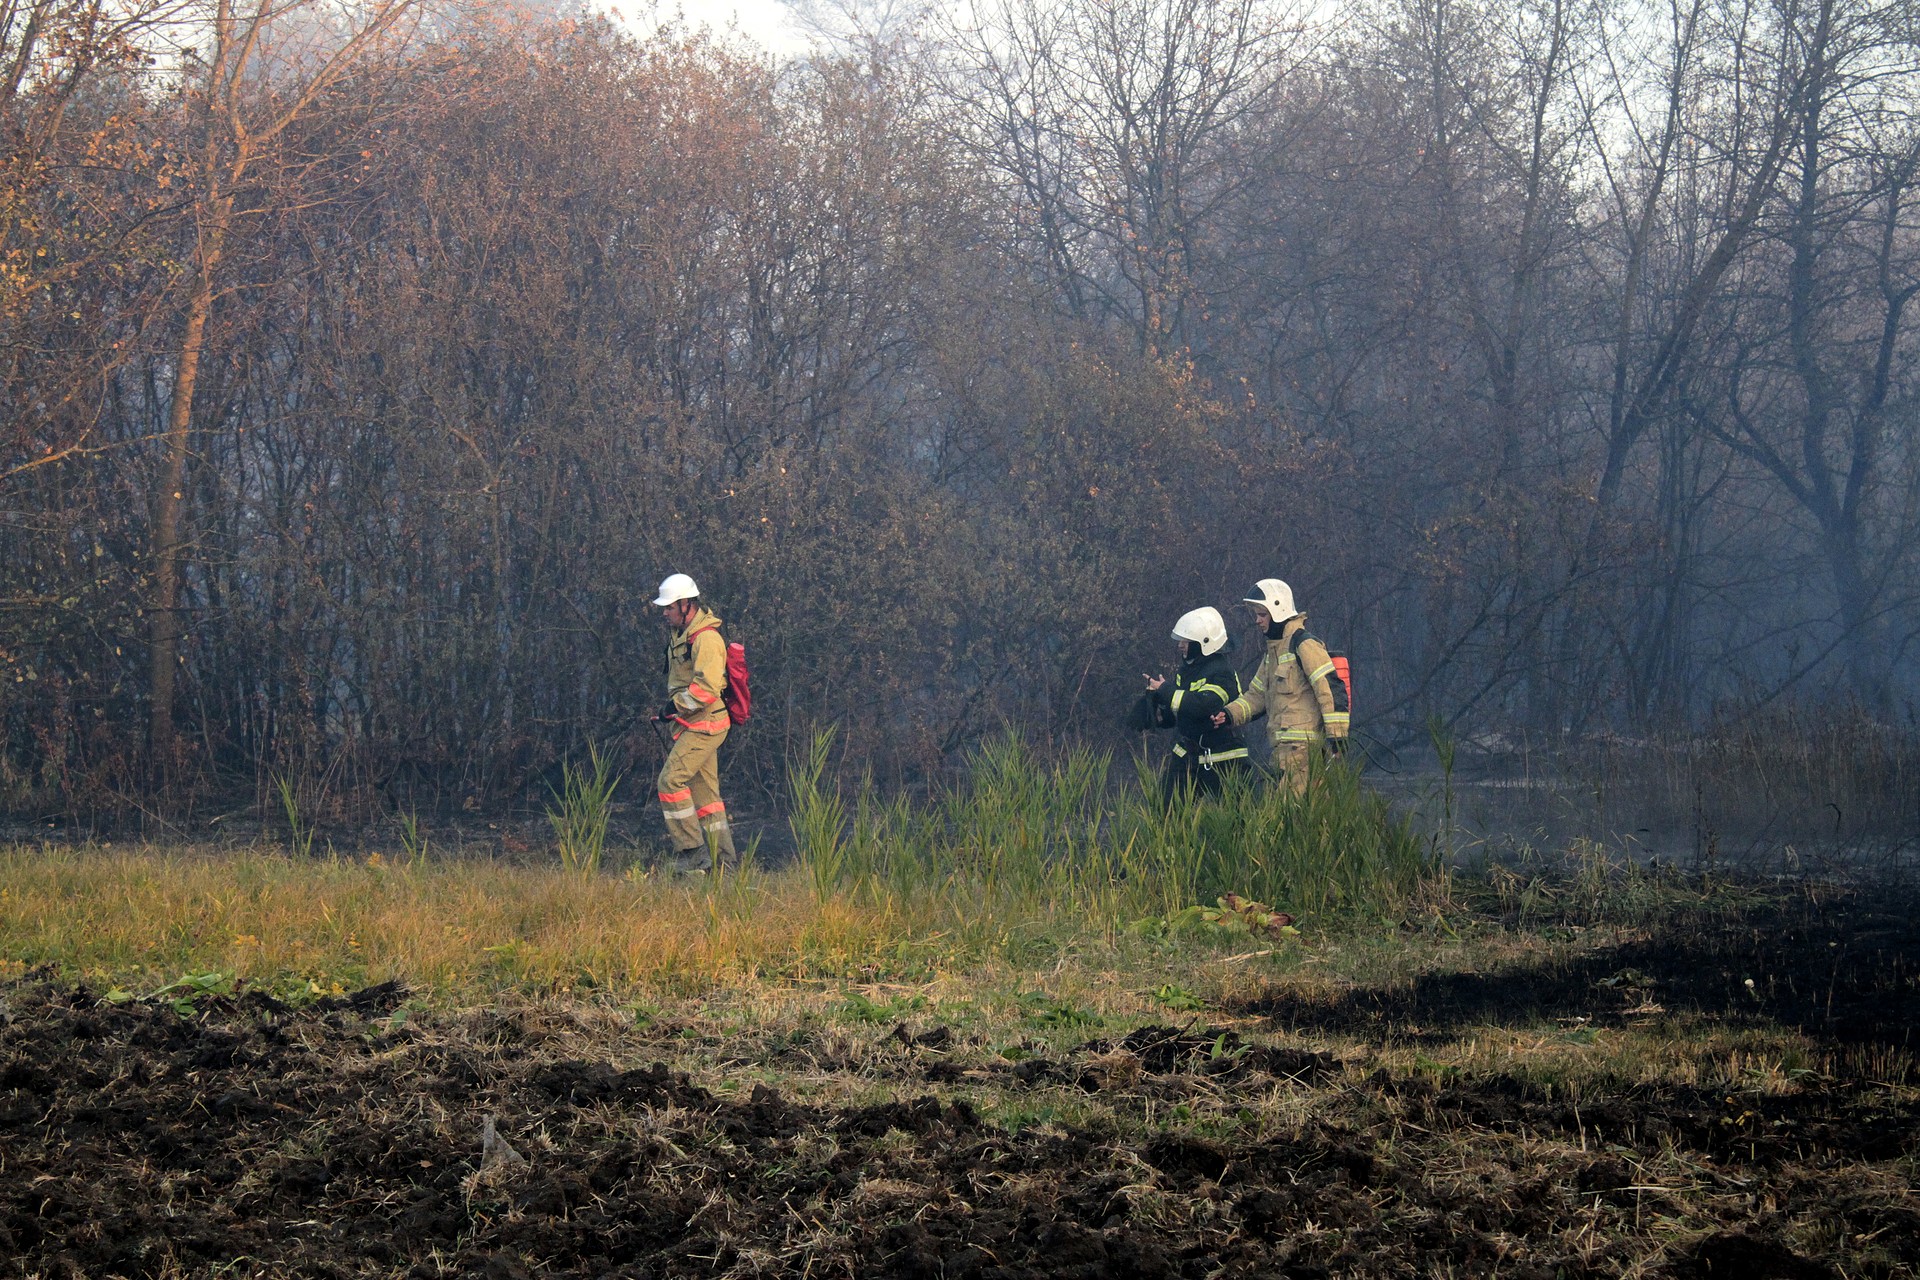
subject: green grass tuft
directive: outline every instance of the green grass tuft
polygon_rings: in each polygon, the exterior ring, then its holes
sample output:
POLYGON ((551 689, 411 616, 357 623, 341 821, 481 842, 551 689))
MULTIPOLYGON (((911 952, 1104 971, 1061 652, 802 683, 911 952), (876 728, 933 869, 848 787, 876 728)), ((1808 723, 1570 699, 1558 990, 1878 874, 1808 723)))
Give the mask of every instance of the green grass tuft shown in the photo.
POLYGON ((963 930, 1008 935, 1024 932, 1037 919, 1064 919, 1106 937, 1140 922, 1171 919, 1192 906, 1237 893, 1296 915, 1394 914, 1402 909, 1434 867, 1433 849, 1344 763, 1327 762, 1302 795, 1242 778, 1233 780, 1222 797, 1162 805, 1159 784, 1143 764, 1130 784, 1114 785, 1110 757, 1082 750, 1043 761, 1018 736, 1008 735, 981 747, 964 782, 924 806, 881 796, 864 784, 852 804, 822 781, 830 739, 817 737, 806 761, 792 770, 793 826, 802 862, 817 895, 843 894, 860 904, 937 901, 963 930))

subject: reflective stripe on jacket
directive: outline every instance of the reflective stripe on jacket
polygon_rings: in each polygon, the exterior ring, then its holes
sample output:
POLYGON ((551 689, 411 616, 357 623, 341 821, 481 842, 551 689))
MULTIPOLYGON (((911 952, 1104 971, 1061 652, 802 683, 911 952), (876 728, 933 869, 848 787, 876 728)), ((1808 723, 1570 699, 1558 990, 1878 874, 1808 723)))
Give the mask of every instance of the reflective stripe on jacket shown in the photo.
POLYGON ((1349 692, 1336 673, 1335 665, 1322 642, 1305 632, 1304 613, 1286 621, 1278 638, 1271 638, 1251 686, 1227 707, 1232 724, 1242 725, 1262 715, 1267 715, 1270 739, 1276 747, 1346 737, 1350 726, 1349 692))
POLYGON ((722 733, 731 726, 722 697, 726 684, 726 645, 719 628, 721 620, 703 607, 690 619, 686 628, 673 636, 667 647, 666 659, 669 694, 682 727, 698 732, 722 733))
POLYGON ((1135 728, 1170 727, 1177 729, 1180 740, 1173 749, 1176 758, 1197 752, 1205 765, 1246 756, 1244 740, 1232 725, 1214 728, 1211 718, 1241 692, 1241 679, 1225 652, 1182 663, 1172 678, 1158 690, 1146 694, 1135 718, 1135 728))

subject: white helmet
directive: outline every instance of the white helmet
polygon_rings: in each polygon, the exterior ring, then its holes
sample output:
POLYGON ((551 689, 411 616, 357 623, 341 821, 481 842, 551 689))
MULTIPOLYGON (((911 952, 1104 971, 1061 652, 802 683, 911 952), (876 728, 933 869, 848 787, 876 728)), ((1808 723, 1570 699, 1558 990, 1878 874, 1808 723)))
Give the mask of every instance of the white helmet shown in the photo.
POLYGON ((1227 631, 1221 614, 1214 607, 1203 607, 1182 615, 1176 623, 1172 634, 1175 639, 1184 642, 1195 642, 1199 644, 1202 655, 1211 655, 1219 651, 1227 640, 1227 631))
POLYGON ((1255 584, 1254 594, 1246 598, 1246 602, 1259 605, 1266 609, 1274 622, 1283 622, 1297 615, 1292 589, 1286 582, 1278 579, 1262 579, 1255 584))
POLYGON ((690 576, 682 573, 675 573, 664 579, 660 585, 658 596, 653 602, 655 606, 665 606, 681 600, 696 598, 700 594, 697 585, 690 576))

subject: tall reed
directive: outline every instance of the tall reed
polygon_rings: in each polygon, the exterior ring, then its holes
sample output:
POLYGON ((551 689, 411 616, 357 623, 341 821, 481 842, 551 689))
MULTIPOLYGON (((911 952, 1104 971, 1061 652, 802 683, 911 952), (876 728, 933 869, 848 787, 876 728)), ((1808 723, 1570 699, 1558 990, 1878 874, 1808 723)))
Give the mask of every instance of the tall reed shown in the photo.
POLYGON ((851 868, 845 829, 846 808, 836 786, 824 782, 835 736, 832 726, 815 732, 804 760, 790 765, 788 778, 790 797, 789 825, 794 836, 798 861, 812 886, 816 899, 824 902, 849 881, 851 868))
POLYGON ((312 821, 307 817, 300 800, 300 789, 291 773, 273 775, 274 786, 288 829, 288 850, 302 857, 310 856, 316 833, 312 821))
POLYGON ((590 876, 599 872, 611 815, 612 798, 620 777, 613 771, 611 758, 590 743, 588 765, 579 769, 570 762, 563 764, 561 786, 552 793, 557 804, 546 811, 563 867, 573 873, 590 876))
POLYGON ((1235 778, 1220 797, 1162 803, 1159 782, 1143 761, 1128 784, 1115 784, 1108 755, 1079 750, 1044 760, 1015 734, 982 745, 963 780, 927 804, 882 797, 866 782, 851 807, 824 782, 827 742, 817 738, 806 761, 792 770, 794 833, 816 897, 843 893, 858 901, 939 899, 958 925, 997 927, 1024 916, 1069 914, 1087 926, 1107 930, 1142 917, 1165 916, 1233 892, 1303 913, 1392 911, 1412 893, 1431 865, 1430 847, 1341 761, 1325 762, 1302 793, 1235 778))

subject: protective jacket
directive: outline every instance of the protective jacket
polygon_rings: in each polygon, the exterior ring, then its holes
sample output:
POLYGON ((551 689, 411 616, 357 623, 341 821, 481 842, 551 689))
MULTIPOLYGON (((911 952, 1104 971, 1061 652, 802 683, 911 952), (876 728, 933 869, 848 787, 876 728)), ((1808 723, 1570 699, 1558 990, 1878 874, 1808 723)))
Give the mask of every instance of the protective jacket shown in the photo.
POLYGON ((730 864, 736 853, 726 808, 719 792, 718 751, 731 724, 722 697, 726 682, 726 647, 716 615, 703 608, 667 644, 666 665, 674 739, 658 778, 658 797, 677 871, 707 870, 715 856, 730 864))
POLYGON ((1219 774, 1246 768, 1249 754, 1241 734, 1230 724, 1215 728, 1211 718, 1241 692, 1242 684, 1225 650, 1208 656, 1189 656, 1168 682, 1142 696, 1128 719, 1133 729, 1175 728, 1178 736, 1167 765, 1164 780, 1169 797, 1182 785, 1196 786, 1205 793, 1217 794, 1220 789, 1219 774))
POLYGON ((723 733, 731 726, 722 698, 726 683, 726 645, 720 629, 720 619, 703 607, 695 613, 684 630, 676 633, 668 643, 666 654, 667 681, 677 732, 723 733))
POLYGON ((1306 614, 1296 615, 1277 628, 1270 628, 1266 653, 1251 685, 1227 706, 1231 725, 1240 726, 1261 715, 1267 715, 1270 738, 1277 751, 1326 740, 1347 738, 1350 725, 1349 693, 1323 643, 1305 631, 1306 614))

